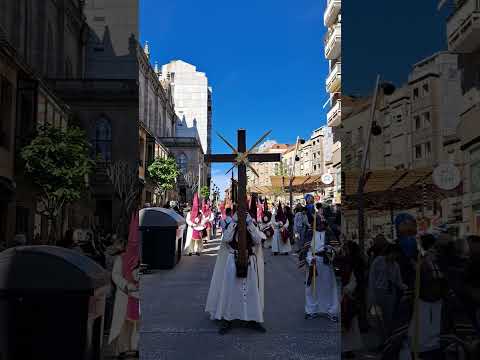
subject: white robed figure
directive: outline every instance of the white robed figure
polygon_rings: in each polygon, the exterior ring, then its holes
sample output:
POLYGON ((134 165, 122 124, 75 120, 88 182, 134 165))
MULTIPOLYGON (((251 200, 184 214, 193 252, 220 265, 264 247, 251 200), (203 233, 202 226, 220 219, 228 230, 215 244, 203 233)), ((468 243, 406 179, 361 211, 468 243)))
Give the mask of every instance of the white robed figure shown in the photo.
POLYGON ((272 223, 274 230, 274 234, 272 240, 272 253, 275 255, 280 254, 284 255, 288 255, 292 250, 292 248, 289 237, 285 235, 288 231, 289 222, 284 212, 281 204, 279 202, 276 212, 272 217, 273 218, 272 223))
POLYGON ((325 264, 324 256, 332 250, 328 243, 329 241, 324 220, 317 216, 317 221, 315 235, 315 239, 311 241, 306 258, 307 266, 305 296, 306 294, 305 313, 306 318, 316 317, 320 315, 326 315, 333 321, 338 321, 339 305, 339 297, 336 278, 331 261, 334 259, 329 255, 330 263, 325 264), (311 273, 315 268, 316 274, 311 273))
POLYGON ((227 243, 224 241, 225 231, 232 225, 233 221, 231 214, 231 210, 229 207, 225 212, 225 219, 221 219, 222 236, 212 277, 206 303, 205 312, 210 313, 213 321, 214 317, 212 314, 216 313, 217 306, 223 280, 227 258, 229 254, 228 247, 227 243))
POLYGON ((254 224, 251 217, 247 214, 247 239, 250 247, 248 273, 246 278, 237 277, 235 259, 235 253, 238 242, 237 225, 238 216, 234 214, 233 221, 225 230, 213 274, 205 310, 209 313, 212 320, 222 320, 222 325, 219 333, 224 334, 231 328, 233 319, 246 322, 252 328, 264 332, 265 328, 261 325, 264 321, 263 315, 264 305, 264 263, 261 243, 265 236, 254 224))
POLYGON ((187 213, 186 219, 185 219, 188 226, 186 239, 184 248, 184 252, 189 255, 195 254, 199 256, 203 249, 203 238, 202 233, 205 228, 206 224, 205 220, 199 208, 199 202, 198 193, 195 192, 191 211, 187 213))

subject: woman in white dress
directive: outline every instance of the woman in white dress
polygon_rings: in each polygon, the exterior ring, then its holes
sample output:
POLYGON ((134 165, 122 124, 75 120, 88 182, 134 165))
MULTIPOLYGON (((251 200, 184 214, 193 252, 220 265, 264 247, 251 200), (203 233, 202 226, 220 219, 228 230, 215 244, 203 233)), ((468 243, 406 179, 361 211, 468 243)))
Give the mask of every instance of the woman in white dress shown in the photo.
POLYGON ((288 234, 288 229, 289 223, 283 210, 281 203, 279 203, 276 213, 274 216, 274 220, 272 223, 274 230, 274 234, 272 240, 272 252, 274 256, 279 254, 284 255, 288 255, 292 249, 288 234))

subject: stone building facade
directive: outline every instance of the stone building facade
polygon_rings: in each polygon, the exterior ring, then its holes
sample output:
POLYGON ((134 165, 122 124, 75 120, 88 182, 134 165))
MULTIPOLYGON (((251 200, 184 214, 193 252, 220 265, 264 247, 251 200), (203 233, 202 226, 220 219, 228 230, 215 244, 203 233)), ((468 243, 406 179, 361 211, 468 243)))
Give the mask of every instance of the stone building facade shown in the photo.
POLYGON ((23 164, 15 153, 32 139, 38 125, 47 122, 57 126, 78 125, 85 130, 93 147, 92 156, 99 156, 102 160, 98 162, 95 173, 89 180, 90 190, 80 202, 65 208, 62 217, 63 230, 83 225, 111 230, 115 223, 120 209, 105 171, 109 162, 120 160, 138 165, 138 67, 137 63, 138 37, 137 1, 123 0, 94 0, 86 2, 79 0, 36 1, 25 0, 14 1, 7 0, 0 3, 0 40, 1 118, 0 175, 4 189, 0 202, 0 241, 10 243, 15 234, 25 234, 28 244, 39 238, 45 240, 49 225, 47 220, 39 215, 35 189, 30 180, 25 178, 23 164))
POLYGON ((41 234, 47 231, 47 220, 36 213, 38 205, 35 199, 35 192, 30 180, 23 176, 23 165, 18 156, 18 151, 32 139, 38 125, 47 122, 59 126, 66 126, 73 114, 71 107, 62 100, 46 80, 50 78, 69 78, 81 76, 85 68, 83 53, 86 37, 87 26, 83 12, 83 1, 75 0, 61 0, 54 2, 21 0, 17 1, 7 0, 0 3, 0 54, 1 103, 0 166, 2 187, 0 205, 0 242, 10 243, 15 234, 23 234, 30 243, 34 240, 34 232, 41 234))
POLYGON ((460 109, 458 109, 455 117, 458 121, 456 131, 459 140, 461 161, 463 165, 462 179, 463 185, 462 208, 462 216, 465 227, 465 233, 480 235, 480 128, 478 122, 480 114, 480 19, 480 3, 475 0, 466 0, 464 1, 455 1, 452 12, 447 20, 446 30, 448 49, 458 54, 461 92, 460 109))

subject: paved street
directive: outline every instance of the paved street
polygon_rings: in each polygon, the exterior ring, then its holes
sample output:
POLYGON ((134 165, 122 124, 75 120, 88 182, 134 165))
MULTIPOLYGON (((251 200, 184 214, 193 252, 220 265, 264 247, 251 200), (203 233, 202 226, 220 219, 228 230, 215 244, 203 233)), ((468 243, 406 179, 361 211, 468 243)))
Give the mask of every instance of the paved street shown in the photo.
POLYGON ((175 269, 142 276, 141 282, 142 302, 141 360, 222 359, 239 360, 262 359, 289 360, 296 359, 329 360, 340 359, 340 326, 325 319, 304 320, 304 303, 303 272, 297 271, 297 260, 296 256, 276 257, 266 254, 265 279, 265 324, 268 333, 264 334, 236 328, 226 335, 219 336, 217 324, 209 320, 209 315, 203 311, 216 258, 217 241, 213 241, 206 247, 204 256, 184 257, 175 269))

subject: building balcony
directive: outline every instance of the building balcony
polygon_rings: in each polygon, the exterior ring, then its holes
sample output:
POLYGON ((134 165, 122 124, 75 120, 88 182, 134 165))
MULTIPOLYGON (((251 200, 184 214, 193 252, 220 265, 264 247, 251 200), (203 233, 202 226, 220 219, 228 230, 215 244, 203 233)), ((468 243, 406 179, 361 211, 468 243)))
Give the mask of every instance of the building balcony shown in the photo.
POLYGON ((337 24, 330 28, 327 33, 325 39, 325 56, 328 60, 332 60, 340 58, 341 53, 341 24, 337 22, 337 24))
POLYGON ((326 90, 328 93, 332 93, 339 92, 341 85, 341 63, 337 62, 333 67, 330 72, 326 80, 326 90))
POLYGON ((341 6, 341 0, 328 0, 327 2, 327 6, 324 15, 324 24, 327 28, 331 26, 335 23, 340 12, 341 6))
POLYGON ((480 0, 464 0, 459 2, 454 12, 447 21, 447 28, 448 50, 463 53, 470 53, 479 48, 480 46, 480 0))
POLYGON ((339 98, 328 112, 327 115, 327 122, 328 126, 333 127, 339 126, 341 122, 341 101, 339 98))

